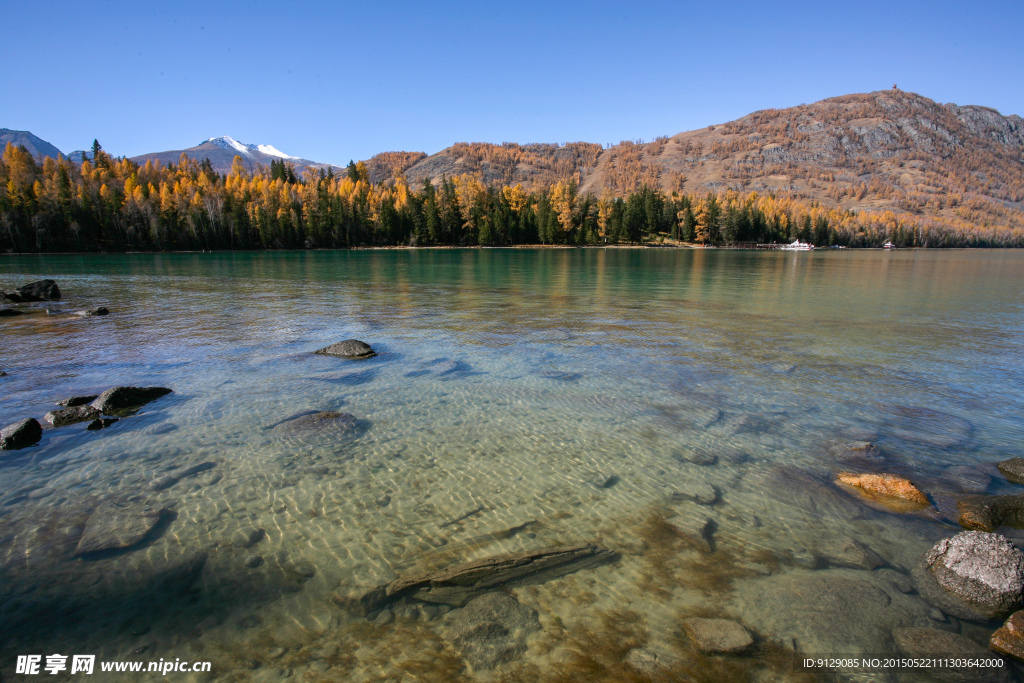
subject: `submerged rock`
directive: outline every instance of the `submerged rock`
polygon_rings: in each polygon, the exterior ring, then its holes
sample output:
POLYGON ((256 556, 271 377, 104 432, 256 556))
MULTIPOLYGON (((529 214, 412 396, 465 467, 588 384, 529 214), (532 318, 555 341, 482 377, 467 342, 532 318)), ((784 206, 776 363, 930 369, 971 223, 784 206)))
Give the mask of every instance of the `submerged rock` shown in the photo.
MULTIPOLYGON (((909 657, 926 659, 935 658, 992 659, 991 653, 984 647, 962 635, 930 628, 906 627, 893 629, 893 638, 899 652, 909 657)), ((950 683, 991 683, 1008 680, 1007 672, 1002 668, 970 666, 959 667, 949 666, 915 668, 929 674, 938 680, 950 683)))
POLYGON ((142 387, 118 386, 107 390, 100 394, 90 405, 103 413, 115 414, 136 409, 167 394, 172 393, 171 389, 160 387, 142 387))
POLYGON ((837 483, 851 487, 867 499, 895 512, 909 512, 923 509, 930 506, 928 498, 910 481, 897 475, 889 474, 864 474, 840 473, 837 478, 837 483))
POLYGON ((566 546, 561 546, 494 556, 462 564, 443 570, 416 575, 379 586, 363 595, 360 601, 367 613, 373 612, 403 597, 410 597, 426 602, 462 606, 475 597, 501 586, 516 586, 540 583, 584 569, 592 568, 618 560, 619 554, 615 552, 590 543, 566 546))
POLYGON ((749 648, 754 642, 752 635, 744 626, 732 620, 717 618, 690 618, 682 621, 682 626, 687 635, 695 644, 700 651, 713 654, 724 653, 737 653, 749 648))
POLYGON ((150 488, 154 490, 161 490, 169 487, 177 483, 181 479, 211 469, 217 465, 213 462, 205 462, 172 471, 167 474, 153 480, 150 484, 150 488))
POLYGON ((829 453, 834 459, 852 466, 863 468, 877 468, 885 463, 885 458, 875 444, 869 441, 848 441, 836 445, 829 449, 829 453))
POLYGON ((872 570, 885 565, 886 561, 879 556, 867 546, 851 538, 840 538, 831 536, 818 545, 815 554, 832 566, 856 569, 872 570))
POLYGON ((753 625, 757 632, 770 639, 793 644, 797 651, 804 654, 828 653, 832 656, 870 653, 874 655, 891 652, 891 633, 894 628, 930 623, 927 616, 930 608, 916 596, 906 595, 895 589, 889 581, 873 572, 844 569, 824 569, 820 570, 795 570, 762 578, 743 581, 737 584, 735 605, 742 611, 744 623, 753 625))
POLYGON ((93 420, 87 425, 86 429, 92 431, 103 429, 119 421, 119 418, 102 417, 93 420))
POLYGON ((73 396, 62 399, 56 402, 57 405, 65 407, 75 407, 88 404, 95 400, 99 396, 95 395, 90 395, 88 396, 73 396))
POLYGON ((1006 478, 1012 482, 1020 484, 1024 484, 1024 458, 1018 457, 1014 457, 997 463, 997 468, 1006 478))
POLYGON ((510 595, 500 592, 490 592, 470 600, 459 612, 453 621, 448 634, 452 643, 464 658, 476 669, 491 669, 519 658, 527 649, 526 638, 542 628, 536 611, 523 605, 510 595))
POLYGON ((79 405, 45 413, 44 420, 54 427, 59 427, 86 421, 90 421, 96 419, 100 416, 100 411, 89 405, 79 405))
POLYGON ((329 411, 322 412, 304 413, 288 418, 272 427, 271 432, 282 434, 318 434, 339 432, 344 433, 352 433, 358 430, 359 420, 349 413, 329 411))
POLYGON ((743 480, 745 487, 757 494, 769 497, 781 504, 795 507, 813 515, 842 520, 856 519, 867 512, 866 507, 857 500, 843 493, 822 479, 808 472, 789 466, 781 466, 762 471, 755 471, 743 480))
POLYGON ((967 420, 948 414, 926 408, 901 406, 895 409, 895 416, 889 421, 887 430, 890 435, 903 439, 941 448, 947 448, 964 445, 970 438, 974 428, 967 420))
POLYGON ((83 317, 105 316, 109 314, 109 310, 105 307, 97 307, 77 312, 76 314, 83 317))
POLYGON ((991 482, 991 476, 973 467, 961 465, 959 466, 952 466, 945 469, 942 476, 942 481, 947 483, 953 489, 964 493, 981 494, 987 489, 991 482))
POLYGON ((355 359, 368 358, 377 355, 375 351, 366 343, 355 339, 349 339, 328 346, 320 349, 314 352, 315 354, 326 355, 355 359))
POLYGON ((993 651, 1010 656, 1018 660, 1024 661, 1024 609, 1012 614, 1001 627, 994 632, 990 638, 989 645, 993 651))
POLYGON ((923 556, 913 573, 915 585, 922 596, 948 614, 964 619, 979 621, 1005 617, 1018 607, 1024 597, 1024 554, 1002 535, 975 531, 964 531, 951 538, 941 540, 923 556))
POLYGON ((978 495, 961 498, 957 503, 958 521, 961 526, 968 529, 991 532, 1001 526, 1024 527, 1024 495, 1008 495, 1000 496, 978 495))
POLYGON ((693 480, 676 486, 676 490, 672 495, 672 501, 692 501, 700 505, 709 506, 713 504, 718 498, 719 492, 714 486, 705 482, 693 480))
POLYGON ((97 507, 89 517, 84 531, 75 551, 75 555, 82 555, 106 550, 127 549, 142 542, 156 526, 166 511, 138 502, 118 502, 108 501, 97 507))
POLYGON ((713 550, 713 534, 716 528, 716 523, 707 513, 707 509, 691 501, 687 501, 684 505, 678 505, 674 507, 676 514, 666 519, 666 522, 678 536, 691 545, 707 554, 713 550))
POLYGON ((8 308, 0 309, 0 317, 13 317, 25 314, 25 311, 14 309, 8 308))
POLYGON ((0 450, 15 450, 25 448, 34 445, 39 442, 42 436, 42 427, 35 418, 28 418, 3 428, 0 432, 0 450))

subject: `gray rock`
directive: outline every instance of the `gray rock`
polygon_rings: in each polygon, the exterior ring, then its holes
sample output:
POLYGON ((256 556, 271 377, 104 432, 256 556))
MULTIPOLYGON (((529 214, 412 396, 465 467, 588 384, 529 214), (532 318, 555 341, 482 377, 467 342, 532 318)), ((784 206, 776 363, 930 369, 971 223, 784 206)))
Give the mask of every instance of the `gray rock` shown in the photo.
POLYGON ((99 397, 96 395, 91 395, 89 396, 73 396, 62 399, 56 402, 56 405, 64 407, 73 407, 82 406, 90 403, 99 397))
POLYGON ((1024 484, 1024 458, 1018 457, 1014 457, 997 463, 997 468, 1006 478, 1012 482, 1020 484, 1024 484))
POLYGON ((73 407, 69 407, 49 412, 44 415, 44 420, 54 427, 59 427, 86 421, 91 421, 100 417, 100 411, 89 405, 80 405, 73 407))
POLYGON ((303 413, 287 418, 273 426, 271 431, 278 434, 315 434, 338 433, 350 434, 359 430, 359 420, 349 413, 329 411, 321 411, 323 412, 303 413))
POLYGON ((591 484, 600 489, 607 489, 613 487, 621 481, 619 477, 615 475, 610 475, 598 473, 591 478, 591 484))
MULTIPOLYGON (((938 658, 993 659, 993 654, 986 648, 962 635, 929 628, 905 627, 894 629, 892 635, 898 651, 908 657, 928 659, 938 658)), ((1004 668, 980 667, 960 667, 944 666, 920 669, 938 680, 948 683, 992 683, 1009 680, 1008 671, 1004 668)))
POLYGON ((107 501, 97 507, 89 517, 81 538, 75 551, 76 556, 107 550, 126 549, 136 545, 145 539, 158 523, 166 511, 138 502, 120 502, 107 501))
POLYGON ((256 568, 262 565, 264 561, 262 557, 258 554, 249 555, 246 559, 244 563, 246 567, 251 568, 256 568))
POLYGON ((581 570, 592 568, 618 560, 618 553, 593 544, 578 544, 498 555, 454 566, 450 568, 399 579, 380 586, 364 594, 360 600, 366 612, 370 613, 403 597, 413 598, 426 602, 461 606, 478 596, 501 586, 510 587, 540 583, 581 570))
POLYGON ((105 307, 97 307, 95 308, 87 309, 80 312, 79 314, 83 317, 105 316, 109 314, 109 310, 105 307))
POLYGON ((515 598, 503 592, 490 592, 469 601, 453 620, 447 636, 460 653, 475 669, 486 670, 512 661, 520 657, 527 649, 526 639, 529 635, 542 628, 536 611, 519 603, 515 598))
POLYGON ((94 408, 106 414, 117 414, 133 410, 172 392, 171 389, 160 387, 141 387, 119 386, 107 390, 100 394, 90 405, 94 408))
POLYGON ((930 608, 916 596, 906 595, 892 588, 890 583, 872 572, 844 569, 795 570, 762 578, 736 582, 735 606, 742 614, 743 622, 754 626, 758 633, 769 639, 793 644, 797 651, 804 654, 827 653, 831 656, 892 653, 891 634, 893 628, 929 623, 927 615, 930 608))
POLYGON ((978 614, 985 619, 1004 618, 1013 612, 1024 598, 1024 554, 1002 535, 975 531, 964 531, 951 538, 941 540, 923 556, 914 576, 918 590, 926 599, 933 600, 936 594, 926 579, 930 578, 949 596, 955 599, 952 604, 963 609, 948 609, 950 601, 944 600, 934 604, 947 613, 960 618, 977 620, 978 614))
POLYGON ((316 354, 334 356, 355 359, 364 358, 368 358, 376 355, 372 348, 364 342, 353 339, 349 339, 331 345, 315 351, 316 354))
POLYGON ((690 618, 682 621, 682 626, 687 635, 696 645, 699 650, 706 653, 737 653, 749 648, 754 642, 752 635, 744 626, 732 620, 716 618, 690 618))
POLYGON ((672 495, 673 501, 692 501, 705 506, 711 505, 718 499, 719 491, 712 485, 702 481, 693 480, 676 486, 676 490, 672 495))
POLYGON ((119 418, 102 417, 93 420, 87 425, 86 429, 92 431, 103 429, 119 421, 119 418))
POLYGON ((886 565, 886 561, 879 556, 867 546, 853 539, 842 537, 830 537, 818 544, 815 554, 832 566, 870 570, 886 565))
POLYGON ((31 446, 39 442, 42 436, 42 427, 35 418, 28 418, 3 428, 0 432, 0 450, 17 450, 31 446))

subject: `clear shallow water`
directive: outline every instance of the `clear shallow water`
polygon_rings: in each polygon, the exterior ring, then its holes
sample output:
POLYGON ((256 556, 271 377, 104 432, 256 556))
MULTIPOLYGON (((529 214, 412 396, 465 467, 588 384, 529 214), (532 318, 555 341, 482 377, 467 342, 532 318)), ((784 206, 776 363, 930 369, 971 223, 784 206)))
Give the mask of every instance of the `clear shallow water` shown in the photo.
POLYGON ((4 424, 51 410, 56 399, 121 384, 168 386, 176 392, 99 433, 77 425, 47 431, 40 445, 0 459, 0 658, 5 676, 17 653, 95 653, 102 659, 210 659, 216 680, 642 680, 621 656, 640 644, 661 656, 665 677, 799 678, 785 658, 786 648, 826 654, 891 651, 891 628, 918 625, 956 631, 983 643, 992 629, 935 615, 921 598, 892 588, 930 545, 957 530, 939 511, 899 516, 866 508, 827 484, 843 466, 828 454, 834 442, 870 438, 887 456, 883 470, 908 475, 937 501, 958 488, 959 466, 992 477, 988 492, 1014 492, 990 464, 1020 453, 1024 437, 1024 253, 1012 251, 771 253, 652 250, 433 250, 293 253, 19 257, 0 259, 0 280, 9 288, 44 276, 58 280, 65 297, 51 312, 2 320, 0 415, 4 424), (518 601, 538 611, 542 627, 523 656, 493 672, 468 669, 445 634, 457 611, 431 619, 410 609, 386 625, 368 621, 331 601, 416 572, 501 553, 579 542, 595 542, 623 554, 619 562, 514 591, 518 601), (101 500, 135 497, 177 514, 145 547, 96 561, 71 557, 89 513, 101 500), (681 618, 719 615, 740 621, 761 637, 758 651, 743 657, 701 657, 678 631, 681 618), (299 411, 348 411, 369 426, 350 438, 279 436, 265 428, 299 411), (808 615, 791 590, 823 581, 861 596, 856 619, 841 599, 833 614, 808 615), (865 543, 887 563, 872 572, 823 560, 829 542, 865 543), (375 346, 377 358, 353 362, 309 353, 334 341, 355 337, 375 346), (665 521, 712 518, 712 552, 689 547, 665 521), (216 466, 160 491, 149 487, 154 478, 205 461, 216 466), (711 484, 719 497, 708 507, 678 500, 695 483, 711 484), (201 549, 208 556, 196 583, 176 579, 182 562, 201 549), (60 313, 107 305, 112 316, 82 319, 60 313), (854 626, 829 637, 820 624, 845 616, 854 626), (863 597, 874 590, 890 597, 884 610, 863 597), (266 536, 248 548, 242 539, 256 528, 266 536))

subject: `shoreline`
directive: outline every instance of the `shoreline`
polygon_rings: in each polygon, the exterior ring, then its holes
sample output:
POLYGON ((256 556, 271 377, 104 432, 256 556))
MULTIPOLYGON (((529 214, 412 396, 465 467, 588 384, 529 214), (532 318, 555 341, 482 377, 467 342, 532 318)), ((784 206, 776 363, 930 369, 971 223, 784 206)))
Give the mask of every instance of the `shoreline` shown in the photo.
MULTIPOLYGON (((644 249, 734 251, 764 252, 787 251, 782 246, 762 248, 721 245, 702 245, 693 243, 663 244, 556 245, 534 244, 512 245, 441 245, 419 246, 396 245, 392 246, 370 246, 300 249, 173 250, 86 251, 38 252, 4 252, 0 257, 75 255, 130 255, 180 254, 275 253, 353 251, 438 250, 522 250, 528 249, 579 250, 611 249, 638 250, 644 249)), ((1012 250, 1020 247, 904 247, 887 250, 882 247, 820 247, 811 251, 943 251, 966 250, 1012 250)))

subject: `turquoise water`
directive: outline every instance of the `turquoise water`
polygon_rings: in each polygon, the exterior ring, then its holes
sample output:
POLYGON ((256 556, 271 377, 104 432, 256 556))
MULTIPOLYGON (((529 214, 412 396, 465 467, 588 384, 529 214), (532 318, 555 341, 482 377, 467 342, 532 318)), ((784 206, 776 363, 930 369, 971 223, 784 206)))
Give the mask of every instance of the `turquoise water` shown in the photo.
POLYGON ((892 589, 933 542, 956 531, 947 511, 967 475, 991 493, 1017 491, 990 464, 1020 454, 1024 440, 1024 253, 1016 251, 865 251, 786 253, 652 249, 590 250, 507 249, 0 257, 0 283, 8 289, 45 276, 59 281, 64 300, 26 307, 34 314, 0 320, 0 414, 4 425, 52 410, 57 399, 118 385, 167 386, 175 392, 98 433, 76 425, 46 431, 40 445, 0 457, 0 666, 7 678, 17 653, 96 653, 99 659, 209 659, 214 670, 193 680, 591 680, 657 680, 662 676, 795 676, 787 652, 891 652, 891 629, 915 625, 955 631, 984 644, 992 627, 947 618, 915 595, 892 589), (542 626, 515 660, 492 671, 467 666, 445 630, 459 610, 440 616, 395 609, 395 619, 369 621, 331 596, 354 594, 411 574, 502 553, 590 541, 621 553, 618 562, 513 591, 518 601, 537 611, 542 626), (898 515, 869 507, 828 483, 848 465, 829 455, 836 442, 870 439, 883 451, 873 470, 908 475, 937 505, 922 513, 898 515), (890 604, 833 639, 815 632, 813 616, 786 621, 787 587, 806 575, 891 593, 890 604), (101 501, 134 499, 174 512, 140 548, 96 560, 72 556, 89 514, 101 501), (758 650, 727 658, 698 655, 678 627, 687 616, 722 616, 741 622, 758 636, 758 650), (363 421, 352 435, 282 436, 266 428, 306 409, 344 411, 363 421), (835 540, 864 544, 885 562, 874 569, 844 566, 822 548, 835 540), (367 341, 380 355, 360 362, 314 355, 311 351, 348 337, 367 341), (693 547, 665 521, 712 519, 709 548, 693 547), (622 660, 630 645, 656 652, 664 668, 647 674, 622 660), (207 461, 215 466, 157 491, 153 479, 207 461), (197 579, 166 581, 197 550, 207 554, 197 579), (679 500, 698 483, 713 486, 716 498, 709 506, 679 500), (80 318, 70 313, 103 304, 108 317, 80 318), (263 529, 255 545, 240 539, 263 529))

